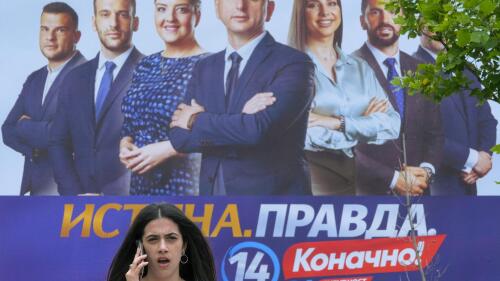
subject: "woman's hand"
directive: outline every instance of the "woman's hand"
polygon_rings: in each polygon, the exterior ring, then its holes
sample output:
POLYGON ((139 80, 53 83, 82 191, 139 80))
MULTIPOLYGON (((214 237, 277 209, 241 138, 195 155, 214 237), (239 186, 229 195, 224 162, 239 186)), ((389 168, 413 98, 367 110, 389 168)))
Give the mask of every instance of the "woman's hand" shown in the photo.
POLYGON ((139 149, 133 143, 133 139, 129 136, 122 138, 120 142, 120 151, 119 156, 121 163, 125 165, 126 166, 128 165, 130 160, 133 158, 132 153, 134 150, 139 149))
POLYGON ((333 117, 321 115, 311 112, 309 113, 308 126, 309 127, 323 127, 332 130, 339 130, 341 125, 340 119, 336 117, 333 117))
POLYGON ((135 254, 133 262, 129 265, 129 269, 126 273, 125 276, 127 281, 138 281, 142 279, 141 273, 142 273, 144 267, 147 266, 148 262, 146 260, 147 256, 146 254, 142 255, 141 256, 140 248, 138 247, 135 254))
POLYGON ((379 100, 375 98, 372 98, 364 113, 363 112, 363 116, 368 116, 373 113, 378 112, 386 112, 388 108, 388 100, 385 99, 379 100))
POLYGON ((156 143, 150 144, 143 147, 132 150, 129 154, 130 158, 131 158, 126 166, 129 169, 133 172, 138 174, 142 174, 146 173, 161 163, 165 161, 169 158, 178 154, 176 150, 172 146, 170 141, 164 141, 156 143))

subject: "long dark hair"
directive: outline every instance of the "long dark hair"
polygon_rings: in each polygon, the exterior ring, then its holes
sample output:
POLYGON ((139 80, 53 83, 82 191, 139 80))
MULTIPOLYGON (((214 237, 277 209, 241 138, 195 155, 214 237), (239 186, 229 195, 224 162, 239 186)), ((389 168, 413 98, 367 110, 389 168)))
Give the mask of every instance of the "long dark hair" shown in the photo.
MULTIPOLYGON (((208 244, 198 227, 181 212, 178 208, 173 205, 165 203, 158 204, 151 204, 142 209, 135 219, 128 231, 122 244, 114 257, 108 272, 107 281, 126 281, 125 274, 129 270, 129 266, 132 262, 137 248, 136 241, 142 239, 146 225, 153 220, 160 218, 168 218, 177 224, 184 242, 187 246, 185 253, 189 261, 185 264, 180 263, 180 275, 184 280, 195 281, 216 281, 215 267, 212 253, 208 244)), ((146 267, 145 273, 148 272, 146 267)))
MULTIPOLYGON (((288 40, 288 44, 292 47, 297 49, 301 51, 305 51, 306 47, 307 33, 307 29, 305 19, 306 0, 294 0, 291 19, 289 27, 288 40)), ((336 44, 340 49, 342 44, 343 30, 343 22, 342 7, 341 0, 337 0, 337 3, 340 9, 341 22, 338 28, 334 33, 334 37, 333 48, 336 44)))

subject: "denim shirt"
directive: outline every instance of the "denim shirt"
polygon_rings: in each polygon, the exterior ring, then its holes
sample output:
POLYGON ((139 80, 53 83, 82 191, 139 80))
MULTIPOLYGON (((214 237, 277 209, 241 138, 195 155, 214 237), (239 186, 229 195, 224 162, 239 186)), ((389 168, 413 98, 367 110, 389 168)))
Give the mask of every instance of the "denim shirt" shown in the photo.
POLYGON ((321 127, 312 127, 307 130, 305 149, 312 151, 341 151, 349 157, 354 157, 352 149, 358 142, 380 145, 389 140, 398 139, 401 123, 401 118, 388 101, 388 108, 386 112, 377 112, 364 117, 363 114, 372 98, 388 100, 387 95, 377 80, 373 71, 367 63, 356 57, 344 54, 340 49, 336 48, 339 57, 335 65, 337 82, 332 80, 329 73, 309 49, 307 53, 313 61, 316 69, 315 73, 316 93, 312 106, 312 113, 328 116, 338 116, 343 115, 345 119, 345 133, 321 127))

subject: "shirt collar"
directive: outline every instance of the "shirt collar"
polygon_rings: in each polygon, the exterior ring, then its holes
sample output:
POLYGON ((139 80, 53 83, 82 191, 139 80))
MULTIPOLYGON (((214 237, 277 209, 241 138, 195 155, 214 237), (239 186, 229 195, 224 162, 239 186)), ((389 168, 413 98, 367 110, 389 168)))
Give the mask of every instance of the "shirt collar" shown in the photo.
POLYGON ((365 42, 379 64, 380 65, 384 65, 384 61, 388 58, 394 58, 396 61, 396 65, 399 66, 400 66, 400 50, 398 49, 397 53, 393 56, 388 56, 381 51, 375 47, 368 41, 365 42))
POLYGON ((428 49, 421 45, 420 46, 421 48, 426 51, 429 55, 433 57, 434 60, 438 59, 437 58, 437 54, 428 49))
POLYGON ((75 56, 77 52, 73 52, 75 53, 62 64, 57 67, 52 69, 47 65, 47 70, 49 74, 55 74, 61 71, 68 62, 75 56))
MULTIPOLYGON (((354 61, 351 57, 347 55, 337 46, 336 45, 335 49, 338 55, 337 61, 336 62, 335 67, 338 67, 342 66, 346 64, 350 65, 354 63, 354 61)), ((326 73, 324 67, 322 67, 320 62, 319 60, 312 51, 308 48, 307 47, 306 52, 312 60, 315 65, 316 65, 317 69, 325 75, 325 76, 330 77, 330 74, 326 73)))
POLYGON ((116 69, 120 69, 123 65, 129 56, 132 51, 134 47, 135 46, 131 46, 129 49, 113 59, 108 59, 104 56, 102 52, 99 53, 98 70, 100 70, 105 67, 105 63, 108 61, 115 63, 116 67, 116 69))
POLYGON ((236 51, 229 43, 226 48, 225 57, 225 61, 226 61, 230 60, 229 55, 235 51, 242 57, 242 61, 247 61, 250 57, 254 50, 257 46, 263 39, 267 33, 268 32, 264 31, 260 35, 248 42, 236 51))
POLYGON ((353 64, 354 62, 355 61, 351 57, 347 55, 337 46, 335 46, 336 52, 337 50, 338 58, 336 64, 336 66, 340 66, 346 64, 353 64))

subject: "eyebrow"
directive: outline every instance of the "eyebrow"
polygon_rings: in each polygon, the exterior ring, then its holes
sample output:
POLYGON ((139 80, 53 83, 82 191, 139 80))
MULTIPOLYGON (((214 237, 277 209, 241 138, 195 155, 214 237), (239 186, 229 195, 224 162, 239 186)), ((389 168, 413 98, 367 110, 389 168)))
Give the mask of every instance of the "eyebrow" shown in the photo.
POLYGON ((166 236, 179 236, 180 234, 176 232, 169 232, 171 233, 163 234, 157 234, 155 233, 149 234, 145 236, 146 238, 151 237, 166 236))

